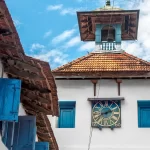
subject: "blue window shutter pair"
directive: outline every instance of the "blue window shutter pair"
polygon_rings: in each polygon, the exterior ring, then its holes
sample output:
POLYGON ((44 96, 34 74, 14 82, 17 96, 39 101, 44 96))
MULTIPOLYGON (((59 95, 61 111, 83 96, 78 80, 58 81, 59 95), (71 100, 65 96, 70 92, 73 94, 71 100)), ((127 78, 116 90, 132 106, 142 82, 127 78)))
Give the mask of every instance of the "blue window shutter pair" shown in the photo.
POLYGON ((35 146, 36 128, 36 118, 33 116, 19 116, 18 122, 8 122, 4 121, 2 127, 2 140, 3 142, 9 150, 11 149, 12 150, 35 150, 35 146), (12 146, 12 149, 11 148, 12 146))
POLYGON ((138 101, 138 126, 141 128, 150 128, 150 101, 146 101, 142 100, 143 101, 138 101))
POLYGON ((73 101, 62 101, 60 102, 59 103, 60 109, 60 113, 58 127, 61 128, 74 128, 75 126, 75 104, 77 104, 73 101))
POLYGON ((14 79, 0 78, 0 120, 3 121, 17 121, 18 119, 18 112, 20 100, 21 86, 21 81, 19 80, 14 79))
POLYGON ((35 146, 35 150, 49 150, 49 143, 47 142, 36 142, 35 146))
MULTIPOLYGON (((18 113, 20 100, 21 86, 21 81, 19 80, 14 79, 0 78, 0 127, 2 136, 2 140, 3 142, 9 150, 35 150, 35 146, 36 128, 36 118, 33 116, 19 116, 18 118, 18 113)), ((49 150, 48 143, 42 143, 37 143, 36 146, 37 150, 49 150)))

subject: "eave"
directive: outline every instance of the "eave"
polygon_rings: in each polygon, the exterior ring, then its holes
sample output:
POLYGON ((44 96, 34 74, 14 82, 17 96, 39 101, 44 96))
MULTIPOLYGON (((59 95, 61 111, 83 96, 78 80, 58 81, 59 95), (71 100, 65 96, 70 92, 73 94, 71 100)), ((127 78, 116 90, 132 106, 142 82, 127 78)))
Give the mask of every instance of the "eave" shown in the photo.
POLYGON ((61 76, 61 73, 54 73, 55 80, 84 80, 101 79, 150 79, 150 72, 148 71, 140 71, 126 72, 122 71, 118 72, 112 71, 114 72, 98 72, 96 75, 93 71, 93 74, 92 72, 88 73, 89 72, 83 73, 84 72, 80 73, 82 72, 74 73, 76 72, 72 73, 65 73, 67 74, 63 73, 61 76))
POLYGON ((150 77, 135 77, 131 76, 125 77, 119 76, 117 77, 76 77, 78 78, 74 77, 56 77, 55 80, 90 80, 97 79, 95 80, 106 79, 150 79, 150 77))

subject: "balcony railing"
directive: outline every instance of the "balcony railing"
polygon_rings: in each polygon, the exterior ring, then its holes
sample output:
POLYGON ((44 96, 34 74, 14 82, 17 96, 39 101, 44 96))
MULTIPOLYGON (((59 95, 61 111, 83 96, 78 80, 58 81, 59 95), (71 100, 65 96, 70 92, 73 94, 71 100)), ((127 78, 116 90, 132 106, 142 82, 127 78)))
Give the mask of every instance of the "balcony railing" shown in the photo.
POLYGON ((96 45, 97 48, 95 49, 100 50, 105 50, 109 51, 114 50, 121 50, 121 43, 111 42, 101 42, 100 44, 96 45))

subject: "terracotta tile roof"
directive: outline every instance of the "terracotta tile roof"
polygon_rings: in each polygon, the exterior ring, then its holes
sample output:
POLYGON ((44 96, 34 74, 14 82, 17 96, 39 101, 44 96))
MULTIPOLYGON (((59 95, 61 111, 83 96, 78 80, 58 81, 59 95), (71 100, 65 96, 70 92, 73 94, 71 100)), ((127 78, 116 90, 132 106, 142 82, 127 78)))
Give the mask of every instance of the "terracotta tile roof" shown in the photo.
POLYGON ((21 57, 24 52, 23 48, 21 44, 20 39, 18 35, 17 31, 13 23, 13 21, 10 14, 8 9, 6 5, 4 0, 0 0, 0 27, 6 29, 8 29, 13 33, 9 35, 4 37, 2 36, 0 36, 0 41, 2 45, 2 43, 5 44, 5 42, 8 46, 8 47, 12 49, 12 54, 16 55, 21 57))
POLYGON ((118 73, 124 75, 122 74, 128 73, 129 76, 134 73, 135 74, 140 73, 140 75, 141 75, 146 72, 149 72, 150 70, 150 63, 141 59, 138 58, 125 52, 121 52, 123 53, 91 53, 86 56, 84 56, 73 61, 67 64, 57 68, 56 69, 52 71, 55 77, 56 76, 66 76, 70 75, 77 76, 81 76, 86 75, 91 76, 108 76, 108 72, 111 77, 111 73, 116 74, 118 73))
POLYGON ((41 70, 43 70, 44 77, 45 77, 47 82, 46 84, 45 80, 41 80, 41 83, 44 88, 45 85, 45 89, 47 87, 50 89, 51 93, 51 110, 53 111, 52 115, 58 116, 59 115, 58 108, 58 102, 57 89, 55 81, 53 76, 51 70, 50 66, 48 62, 42 61, 38 59, 33 58, 28 56, 25 57, 27 57, 34 62, 35 62, 35 65, 36 63, 38 68, 40 64, 41 68, 42 66, 41 70))
MULTIPOLYGON (((58 102, 57 91, 55 83, 50 67, 48 63, 25 55, 24 51, 21 44, 18 34, 12 20, 11 16, 7 7, 4 0, 0 0, 0 29, 6 29, 11 31, 11 34, 4 36, 4 35, 0 33, 0 59, 1 59, 4 66, 4 72, 11 78, 17 78, 22 80, 24 86, 27 87, 28 85, 28 89, 33 90, 33 86, 37 94, 34 93, 34 95, 39 96, 39 93, 42 92, 42 96, 45 96, 45 99, 47 99, 47 104, 44 105, 45 112, 50 115, 54 115, 58 116, 58 102), (48 93, 50 90, 51 92, 48 97, 48 94, 44 94, 44 93, 48 93)), ((39 103, 43 103, 41 98, 39 103)), ((32 97, 26 97, 30 99, 32 97)), ((26 90, 27 88, 22 87, 26 90)), ((23 94, 22 92, 22 98, 24 95, 23 94)), ((37 105, 41 105, 39 104, 37 103, 37 105)))

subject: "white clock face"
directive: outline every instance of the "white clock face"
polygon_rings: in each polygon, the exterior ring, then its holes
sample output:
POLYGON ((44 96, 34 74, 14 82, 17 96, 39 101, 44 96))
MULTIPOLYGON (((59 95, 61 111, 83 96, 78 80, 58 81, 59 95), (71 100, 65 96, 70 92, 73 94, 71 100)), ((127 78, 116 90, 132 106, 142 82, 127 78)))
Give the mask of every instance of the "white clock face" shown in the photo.
POLYGON ((121 125, 120 112, 120 101, 114 101, 108 100, 110 101, 99 101, 95 104, 94 105, 92 111, 92 126, 103 127, 119 127, 121 125))

